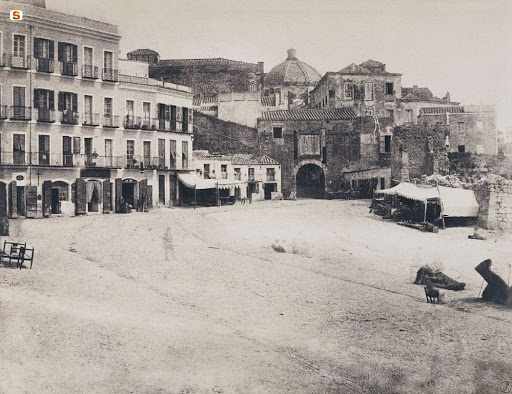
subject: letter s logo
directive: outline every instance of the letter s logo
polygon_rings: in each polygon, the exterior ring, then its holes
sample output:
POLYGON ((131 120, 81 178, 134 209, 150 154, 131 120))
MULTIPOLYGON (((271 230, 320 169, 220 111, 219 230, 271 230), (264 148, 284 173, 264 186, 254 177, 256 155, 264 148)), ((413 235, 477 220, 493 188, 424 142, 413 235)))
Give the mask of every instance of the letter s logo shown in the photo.
POLYGON ((16 21, 24 19, 23 18, 23 11, 19 10, 11 10, 10 13, 10 20, 16 21))

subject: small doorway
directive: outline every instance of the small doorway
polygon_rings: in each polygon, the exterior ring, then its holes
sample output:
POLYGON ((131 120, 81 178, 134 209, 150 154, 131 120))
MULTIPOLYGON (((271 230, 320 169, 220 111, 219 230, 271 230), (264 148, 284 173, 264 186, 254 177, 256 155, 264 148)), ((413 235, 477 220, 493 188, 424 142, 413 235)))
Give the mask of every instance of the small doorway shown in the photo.
POLYGON ((135 206, 135 182, 123 182, 122 187, 122 196, 125 202, 130 205, 133 209, 135 206))
POLYGON ((159 203, 161 204, 165 204, 165 176, 163 175, 159 175, 159 203))
MULTIPOLYGON (((88 212, 99 212, 99 192, 96 183, 93 183, 92 189, 90 192, 91 194, 89 198, 88 207, 88 212)), ((91 187, 88 184, 88 188, 91 187)))
POLYGON ((17 214, 21 216, 25 216, 26 212, 25 205, 25 187, 23 186, 18 186, 17 189, 17 214))
POLYGON ((5 183, 0 182, 0 217, 7 217, 7 207, 8 209, 7 200, 7 188, 5 183))
POLYGON ((267 200, 271 200, 272 198, 272 192, 278 191, 277 190, 277 184, 275 183, 265 183, 264 186, 264 199, 267 200))
POLYGON ((59 214, 61 213, 60 206, 59 189, 57 188, 52 188, 51 195, 51 210, 52 214, 59 214))

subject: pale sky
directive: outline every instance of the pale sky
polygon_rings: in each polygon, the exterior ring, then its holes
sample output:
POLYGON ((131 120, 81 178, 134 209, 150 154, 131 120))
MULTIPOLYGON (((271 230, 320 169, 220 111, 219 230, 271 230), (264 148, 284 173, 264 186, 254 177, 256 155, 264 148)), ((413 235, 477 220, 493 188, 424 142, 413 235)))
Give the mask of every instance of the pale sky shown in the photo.
POLYGON ((220 57, 250 62, 264 61, 266 72, 286 58, 286 50, 293 46, 297 51, 297 57, 317 69, 322 75, 328 71, 337 71, 354 62, 358 64, 370 58, 385 63, 388 71, 402 73, 402 85, 429 87, 436 96, 443 97, 449 90, 452 100, 467 104, 495 104, 497 109, 497 125, 499 129, 512 125, 512 1, 506 0, 235 0, 46 0, 47 8, 63 12, 118 24, 121 37, 121 55, 138 48, 152 48, 164 58, 197 58, 220 57))

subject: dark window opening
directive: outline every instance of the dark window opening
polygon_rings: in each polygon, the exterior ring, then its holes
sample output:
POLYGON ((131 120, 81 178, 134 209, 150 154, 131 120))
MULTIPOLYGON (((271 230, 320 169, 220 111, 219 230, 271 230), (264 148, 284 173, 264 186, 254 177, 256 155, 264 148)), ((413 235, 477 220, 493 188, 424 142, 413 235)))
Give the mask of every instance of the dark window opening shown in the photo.
POLYGON ((322 162, 323 164, 327 164, 327 149, 326 147, 322 147, 322 162))
POLYGON ((394 93, 393 83, 386 83, 386 94, 389 95, 393 95, 394 93))
POLYGON ((282 138, 282 127, 274 127, 273 130, 273 137, 276 138, 282 138))
POLYGON ((385 151, 386 153, 390 153, 391 149, 391 136, 385 136, 384 139, 385 147, 385 151))
POLYGON ((335 90, 329 90, 329 98, 335 98, 335 90))
POLYGON ((465 151, 465 145, 458 145, 458 152, 460 153, 464 153, 465 151))

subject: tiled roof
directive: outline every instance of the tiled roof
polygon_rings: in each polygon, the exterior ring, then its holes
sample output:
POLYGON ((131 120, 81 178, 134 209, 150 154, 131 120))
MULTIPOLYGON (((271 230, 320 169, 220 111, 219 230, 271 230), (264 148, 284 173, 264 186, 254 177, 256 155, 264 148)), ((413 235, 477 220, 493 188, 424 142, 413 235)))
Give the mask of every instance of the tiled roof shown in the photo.
POLYGON ((130 52, 129 51, 127 55, 137 56, 154 55, 158 55, 158 53, 157 52, 150 49, 139 49, 135 50, 130 52))
POLYGON ((335 109, 305 109, 291 110, 269 111, 262 112, 262 118, 266 120, 302 120, 306 121, 311 120, 346 120, 355 119, 357 116, 353 109, 349 108, 339 108, 335 109))
POLYGON ((456 113, 464 113, 464 107, 454 106, 452 107, 429 107, 421 108, 420 111, 420 115, 427 114, 435 114, 456 113))
POLYGON ((170 59, 162 60, 154 67, 187 67, 214 66, 257 66, 257 64, 243 62, 241 61, 236 61, 223 58, 208 58, 204 59, 170 59))
POLYGON ((196 160, 209 160, 230 161, 234 165, 276 165, 280 165, 277 161, 265 155, 259 156, 252 154, 245 154, 241 153, 237 154, 224 154, 210 153, 206 150, 193 150, 193 158, 196 160))
POLYGON ((382 63, 374 60, 369 59, 369 60, 366 61, 360 64, 360 66, 364 68, 369 67, 383 67, 386 65, 382 63))
POLYGON ((416 86, 411 88, 405 87, 402 88, 402 99, 409 101, 427 101, 433 99, 434 97, 432 93, 429 88, 423 87, 418 87, 416 86))
POLYGON ((276 106, 276 103, 275 96, 262 96, 261 99, 261 104, 264 106, 276 106))
POLYGON ((353 63, 339 71, 339 73, 344 74, 368 74, 371 72, 364 68, 355 64, 356 63, 353 63))

